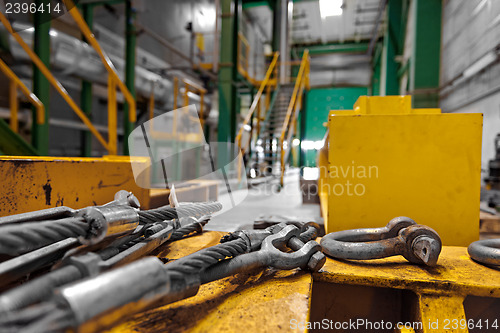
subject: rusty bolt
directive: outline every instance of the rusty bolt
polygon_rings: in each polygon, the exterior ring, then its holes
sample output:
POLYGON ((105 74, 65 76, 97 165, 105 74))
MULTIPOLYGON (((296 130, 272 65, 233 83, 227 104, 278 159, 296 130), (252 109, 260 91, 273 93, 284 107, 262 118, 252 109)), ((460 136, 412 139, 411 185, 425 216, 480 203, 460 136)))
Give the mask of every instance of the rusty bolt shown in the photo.
POLYGON ((322 268, 326 261, 326 257, 322 252, 318 251, 311 257, 307 265, 308 270, 312 272, 316 272, 320 269, 322 268))

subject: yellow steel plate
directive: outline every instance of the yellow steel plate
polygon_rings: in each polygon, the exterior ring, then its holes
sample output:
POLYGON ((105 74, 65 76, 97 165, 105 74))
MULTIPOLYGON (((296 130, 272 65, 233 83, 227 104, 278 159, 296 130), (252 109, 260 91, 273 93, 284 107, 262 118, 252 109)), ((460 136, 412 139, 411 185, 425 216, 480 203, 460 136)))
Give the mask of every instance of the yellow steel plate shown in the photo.
POLYGON ((466 246, 479 238, 479 226, 478 219, 480 187, 482 114, 417 114, 395 115, 336 115, 333 111, 329 117, 328 189, 328 220, 326 227, 328 232, 365 227, 381 227, 394 217, 407 216, 436 230, 442 238, 444 245, 466 246))
MULTIPOLYGON (((46 157, 11 157, 1 156, 0 161, 0 179, 2 179, 2 186, 0 190, 0 216, 20 213, 60 206, 67 206, 75 209, 95 205, 101 205, 113 200, 114 194, 119 190, 126 190, 132 192, 139 200, 143 208, 149 208, 150 190, 139 187, 135 182, 131 168, 130 157, 121 156, 117 157, 88 158, 46 157)), ((134 158, 134 163, 149 164, 149 158, 134 158)), ((167 205, 167 195, 163 202, 167 205)))
POLYGON ((445 246, 442 250, 436 267, 410 264, 401 255, 388 258, 374 260, 354 261, 328 259, 320 273, 314 274, 314 280, 344 284, 351 284, 412 290, 419 293, 427 292, 437 294, 473 295, 477 296, 500 297, 500 269, 490 268, 472 261, 468 255, 466 248, 445 246))

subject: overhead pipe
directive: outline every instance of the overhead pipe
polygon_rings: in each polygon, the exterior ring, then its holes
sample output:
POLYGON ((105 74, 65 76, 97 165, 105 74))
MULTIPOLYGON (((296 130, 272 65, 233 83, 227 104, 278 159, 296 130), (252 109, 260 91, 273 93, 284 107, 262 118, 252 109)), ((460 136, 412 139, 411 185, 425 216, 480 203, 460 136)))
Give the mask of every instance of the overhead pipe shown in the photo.
MULTIPOLYGON (((51 43, 51 65, 63 75, 73 75, 93 83, 107 84, 107 76, 106 71, 98 55, 90 45, 74 37, 54 29, 50 29, 51 43)), ((158 103, 163 104, 165 108, 171 108, 173 100, 173 83, 160 75, 146 69, 140 66, 135 66, 136 73, 135 84, 138 95, 148 99, 151 93, 151 83, 155 81, 155 87, 154 91, 155 99, 158 103)), ((34 29, 31 25, 17 22, 14 22, 13 27, 28 44, 32 46, 34 29)), ((9 33, 9 39, 10 51, 16 62, 29 62, 30 59, 9 33)), ((108 55, 115 66, 121 79, 124 78, 125 61, 121 57, 111 54, 108 55)), ((0 24, 0 32, 5 34, 7 33, 4 26, 0 24)), ((192 96, 194 100, 196 100, 196 96, 192 96)))

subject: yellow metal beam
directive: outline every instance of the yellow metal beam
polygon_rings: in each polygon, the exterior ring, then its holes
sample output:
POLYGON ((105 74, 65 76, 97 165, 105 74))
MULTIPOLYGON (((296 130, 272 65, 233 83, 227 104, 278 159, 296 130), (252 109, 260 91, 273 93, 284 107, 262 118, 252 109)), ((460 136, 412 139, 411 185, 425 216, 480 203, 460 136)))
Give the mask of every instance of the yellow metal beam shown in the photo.
MULTIPOLYGON (((138 198, 143 208, 149 208, 152 190, 141 188, 136 184, 132 170, 131 162, 143 164, 145 170, 150 165, 149 158, 142 157, 132 158, 128 157, 108 156, 101 158, 34 157, 17 157, 1 156, 0 161, 0 179, 2 179, 2 186, 0 190, 0 216, 27 212, 59 206, 67 206, 75 209, 93 205, 105 204, 113 199, 115 193, 121 189, 133 192, 138 198)), ((165 192, 163 205, 168 203, 167 198, 168 192, 165 192)), ((148 177, 147 171, 143 177, 148 177)))

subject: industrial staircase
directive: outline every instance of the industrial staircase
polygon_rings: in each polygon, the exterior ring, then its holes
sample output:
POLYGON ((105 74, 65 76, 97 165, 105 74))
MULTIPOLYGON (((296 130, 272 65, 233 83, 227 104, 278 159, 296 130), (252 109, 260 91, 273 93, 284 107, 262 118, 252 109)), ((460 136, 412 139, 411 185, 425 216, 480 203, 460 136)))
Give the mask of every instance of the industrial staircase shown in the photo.
POLYGON ((297 76, 280 85, 278 83, 277 61, 279 54, 275 53, 274 57, 269 67, 242 125, 236 138, 237 145, 242 151, 244 158, 247 162, 246 171, 250 179, 249 184, 260 183, 264 180, 271 180, 279 179, 279 189, 284 185, 283 179, 288 159, 292 146, 292 140, 296 130, 297 118, 302 105, 302 95, 309 86, 309 54, 307 49, 303 55, 297 76), (261 99, 266 89, 266 112, 265 117, 261 117, 261 99), (247 135, 242 139, 245 130, 247 135))
POLYGON ((280 157, 281 151, 278 146, 278 144, 286 117, 291 98, 293 94, 294 86, 289 84, 277 88, 274 103, 271 103, 271 107, 266 116, 257 139, 248 164, 249 168, 260 171, 264 177, 269 176, 274 176, 278 175, 281 169, 280 162, 280 157))

